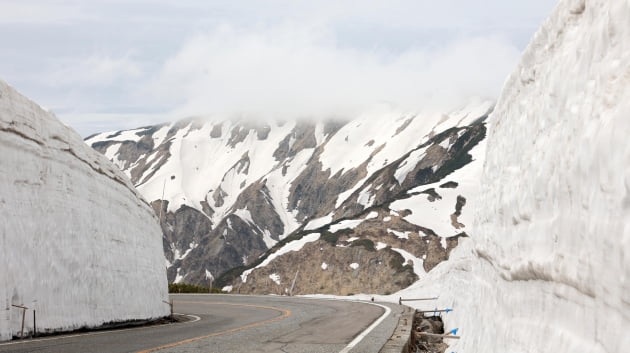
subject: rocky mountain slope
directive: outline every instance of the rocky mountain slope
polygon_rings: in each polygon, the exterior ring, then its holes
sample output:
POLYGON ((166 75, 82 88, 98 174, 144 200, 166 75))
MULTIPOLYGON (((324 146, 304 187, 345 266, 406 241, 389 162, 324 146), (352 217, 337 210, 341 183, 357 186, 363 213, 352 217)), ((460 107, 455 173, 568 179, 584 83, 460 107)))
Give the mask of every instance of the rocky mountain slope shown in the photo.
POLYGON ((175 123, 100 134, 85 139, 88 144, 118 165, 151 203, 162 222, 169 281, 221 285, 231 284, 243 270, 258 266, 238 290, 250 292, 276 292, 288 290, 286 284, 296 271, 288 258, 276 258, 271 267, 276 271, 268 274, 259 266, 269 253, 317 232, 322 238, 303 248, 311 264, 302 266, 303 274, 329 264, 329 271, 318 275, 342 278, 336 271, 356 262, 360 266, 346 274, 356 278, 363 270, 374 276, 374 284, 348 285, 345 290, 328 288, 323 278, 308 285, 299 281, 294 288, 298 292, 347 292, 372 288, 385 292, 403 288, 444 259, 465 233, 470 218, 466 211, 467 195, 477 186, 471 162, 482 148, 486 130, 484 121, 493 106, 493 102, 477 101, 460 109, 444 114, 429 113, 410 115, 388 110, 374 111, 349 121, 295 121, 283 122, 225 121, 221 123, 200 118, 183 120, 175 123), (387 270, 396 276, 397 285, 382 286, 387 270), (365 267, 364 263, 383 264, 384 273, 365 267), (415 265, 404 266, 411 259, 415 265), (281 279, 270 282, 270 277, 281 279))
POLYGON ((601 1, 563 0, 532 40, 515 71, 509 78, 495 110, 490 117, 486 164, 483 171, 481 195, 472 237, 461 242, 447 263, 439 265, 427 276, 399 295, 406 296, 441 295, 437 305, 453 307, 455 311, 446 316, 446 328, 459 327, 462 337, 447 351, 480 352, 580 352, 603 353, 626 352, 630 344, 630 272, 630 146, 627 142, 630 108, 630 2, 623 0, 601 1))
POLYGON ((168 307, 161 302, 168 297, 159 225, 152 209, 143 201, 126 176, 102 156, 85 145, 78 134, 58 121, 55 116, 21 95, 5 83, 0 81, 0 260, 0 340, 10 339, 21 330, 21 310, 11 305, 24 305, 29 308, 25 328, 27 333, 33 329, 32 310, 36 310, 38 333, 97 326, 106 323, 168 316, 168 307))

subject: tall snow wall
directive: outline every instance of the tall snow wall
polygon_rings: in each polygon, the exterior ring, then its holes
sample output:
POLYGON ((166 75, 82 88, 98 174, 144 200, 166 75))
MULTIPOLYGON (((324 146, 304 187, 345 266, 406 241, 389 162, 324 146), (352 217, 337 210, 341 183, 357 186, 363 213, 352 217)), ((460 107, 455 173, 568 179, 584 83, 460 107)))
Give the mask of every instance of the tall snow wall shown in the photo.
POLYGON ((134 189, 126 177, 101 155, 85 145, 78 134, 58 121, 55 117, 0 80, 0 340, 6 340, 19 333, 21 322, 21 310, 11 305, 23 305, 29 308, 26 323, 27 332, 32 329, 32 310, 36 310, 38 331, 57 331, 97 326, 103 323, 163 317, 168 314, 168 306, 161 302, 168 297, 160 228, 153 212, 134 189))
POLYGON ((438 306, 452 306, 455 311, 446 315, 446 328, 459 328, 462 340, 450 340, 449 352, 556 352, 623 353, 630 348, 630 174, 630 0, 570 0, 561 1, 527 48, 518 67, 508 79, 489 123, 488 144, 475 225, 471 237, 454 251, 451 260, 438 266, 425 281, 421 281, 401 295, 440 295, 438 306))

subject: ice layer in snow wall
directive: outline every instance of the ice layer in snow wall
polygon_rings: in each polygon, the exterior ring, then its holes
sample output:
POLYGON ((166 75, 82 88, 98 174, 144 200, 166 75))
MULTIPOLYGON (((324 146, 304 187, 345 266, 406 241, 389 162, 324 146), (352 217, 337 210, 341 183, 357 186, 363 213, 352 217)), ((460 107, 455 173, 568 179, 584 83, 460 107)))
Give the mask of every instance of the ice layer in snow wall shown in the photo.
POLYGON ((102 156, 84 144, 79 135, 61 123, 52 115, 0 80, 0 340, 7 340, 19 333, 21 322, 21 310, 11 305, 23 305, 29 308, 26 323, 26 332, 32 330, 32 309, 37 310, 37 331, 56 331, 98 326, 104 323, 163 317, 168 314, 168 306, 162 302, 168 296, 160 227, 152 210, 140 197, 123 174, 117 170, 102 156))

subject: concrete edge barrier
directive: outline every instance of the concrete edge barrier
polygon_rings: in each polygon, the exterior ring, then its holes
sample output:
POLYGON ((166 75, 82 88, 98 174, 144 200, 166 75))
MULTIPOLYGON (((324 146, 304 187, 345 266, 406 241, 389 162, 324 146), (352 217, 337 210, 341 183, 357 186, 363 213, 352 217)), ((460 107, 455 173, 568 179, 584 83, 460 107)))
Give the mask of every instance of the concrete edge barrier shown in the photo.
POLYGON ((415 311, 415 309, 402 304, 402 311, 400 315, 398 323, 391 337, 381 349, 378 353, 409 353, 409 344, 411 336, 413 322, 415 311))

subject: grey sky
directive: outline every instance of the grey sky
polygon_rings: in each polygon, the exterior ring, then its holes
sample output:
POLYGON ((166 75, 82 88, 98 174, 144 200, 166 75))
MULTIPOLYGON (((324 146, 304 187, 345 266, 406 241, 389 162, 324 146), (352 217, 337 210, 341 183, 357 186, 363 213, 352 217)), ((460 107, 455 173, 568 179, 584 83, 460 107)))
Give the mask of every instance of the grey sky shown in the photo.
POLYGON ((84 135, 98 131, 128 128, 204 113, 221 117, 233 114, 292 116, 352 115, 371 105, 385 103, 412 111, 428 105, 454 105, 470 96, 495 97, 534 32, 555 7, 555 1, 545 0, 430 1, 420 0, 358 1, 329 1, 263 0, 241 1, 92 0, 0 0, 0 77, 34 100, 55 112, 61 119, 84 135))

